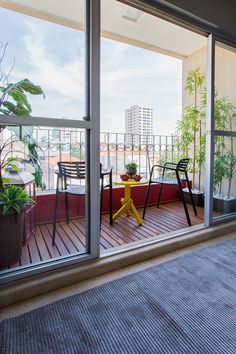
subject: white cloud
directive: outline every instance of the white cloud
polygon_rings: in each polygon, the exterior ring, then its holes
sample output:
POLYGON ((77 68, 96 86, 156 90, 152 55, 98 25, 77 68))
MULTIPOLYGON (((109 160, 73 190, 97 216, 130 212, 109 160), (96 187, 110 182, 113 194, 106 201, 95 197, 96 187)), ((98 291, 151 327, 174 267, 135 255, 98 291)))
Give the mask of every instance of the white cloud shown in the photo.
MULTIPOLYGON (((101 130, 123 132, 125 123, 124 118, 124 109, 136 103, 153 106, 154 110, 156 132, 166 134, 174 131, 175 123, 179 118, 181 113, 182 89, 182 65, 180 61, 163 55, 110 40, 102 39, 101 84, 101 130)), ((65 117, 77 119, 83 117, 84 105, 84 57, 77 55, 81 49, 84 33, 76 32, 76 41, 71 39, 69 30, 52 24, 48 25, 43 22, 28 18, 24 23, 26 30, 22 42, 22 53, 24 53, 24 63, 13 72, 16 79, 27 77, 35 83, 41 85, 46 94, 46 99, 43 103, 37 98, 32 98, 34 114, 49 117, 65 117), (54 45, 53 40, 62 46, 54 45)))
POLYGON ((179 60, 155 53, 121 44, 110 41, 103 49, 102 74, 101 126, 104 131, 108 127, 109 131, 116 130, 120 132, 124 131, 124 110, 135 103, 149 105, 154 108, 154 124, 155 132, 159 134, 170 134, 175 132, 175 122, 179 119, 181 112, 180 108, 182 101, 182 64, 179 60), (120 55, 112 55, 113 50, 120 55), (123 50, 119 49, 124 46, 123 50))
POLYGON ((27 21, 26 23, 28 34, 23 40, 25 53, 31 80, 38 83, 44 87, 45 91, 50 90, 54 91, 54 92, 67 97, 78 100, 81 95, 83 95, 84 77, 84 71, 83 58, 78 58, 72 57, 70 61, 66 62, 62 65, 61 61, 57 59, 56 53, 52 53, 49 46, 45 43, 48 30, 44 31, 44 27, 31 21, 27 21))

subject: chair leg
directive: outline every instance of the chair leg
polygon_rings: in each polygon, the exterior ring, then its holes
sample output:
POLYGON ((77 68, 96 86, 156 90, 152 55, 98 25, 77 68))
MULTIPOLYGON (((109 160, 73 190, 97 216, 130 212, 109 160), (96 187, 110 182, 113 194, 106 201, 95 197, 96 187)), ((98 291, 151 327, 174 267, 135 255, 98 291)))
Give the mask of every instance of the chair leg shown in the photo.
POLYGON ((191 188, 187 173, 185 170, 185 175, 187 183, 188 188, 191 201, 194 212, 194 213, 197 217, 197 212, 193 197, 191 188))
POLYGON ((100 226, 101 228, 102 216, 102 212, 103 198, 104 184, 103 175, 101 178, 101 184, 100 199, 100 226))
POLYGON ((148 188, 146 193, 146 197, 145 200, 143 213, 142 218, 144 219, 145 217, 146 209, 149 197, 151 182, 151 178, 149 181, 148 188))
POLYGON ((109 196, 110 212, 110 225, 114 224, 113 223, 112 218, 112 209, 113 205, 112 204, 113 200, 112 195, 113 191, 112 190, 112 177, 110 174, 109 189, 109 196))
POLYGON ((158 197, 157 206, 158 209, 159 207, 160 201, 162 192, 163 184, 162 182, 160 185, 160 189, 158 197))
POLYGON ((185 212, 189 227, 190 225, 191 227, 191 222, 187 206, 183 191, 182 190, 182 186, 178 171, 176 171, 176 175, 179 188, 181 199, 182 200, 185 212))
MULTIPOLYGON (((160 201, 162 192, 163 184, 164 183, 160 183, 160 189, 158 197, 157 206, 158 209, 159 207, 160 201)), ((165 169, 164 167, 162 174, 162 181, 163 181, 165 173, 165 169)))
POLYGON ((55 206, 54 213, 53 229, 52 240, 52 245, 56 244, 55 243, 56 227, 57 218, 58 202, 58 191, 57 189, 56 194, 55 206))
POLYGON ((68 199, 68 195, 65 191, 65 202, 66 216, 66 222, 69 223, 69 210, 68 199))

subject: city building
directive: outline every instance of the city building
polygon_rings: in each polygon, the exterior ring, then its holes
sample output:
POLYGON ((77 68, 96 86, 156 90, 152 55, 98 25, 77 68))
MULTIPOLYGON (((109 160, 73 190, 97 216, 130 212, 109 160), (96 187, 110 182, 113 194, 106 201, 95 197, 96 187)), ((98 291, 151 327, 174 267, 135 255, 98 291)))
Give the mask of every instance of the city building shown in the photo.
POLYGON ((148 107, 141 105, 136 104, 125 110, 125 133, 129 135, 127 135, 127 143, 135 144, 152 143, 153 141, 153 107, 148 107))

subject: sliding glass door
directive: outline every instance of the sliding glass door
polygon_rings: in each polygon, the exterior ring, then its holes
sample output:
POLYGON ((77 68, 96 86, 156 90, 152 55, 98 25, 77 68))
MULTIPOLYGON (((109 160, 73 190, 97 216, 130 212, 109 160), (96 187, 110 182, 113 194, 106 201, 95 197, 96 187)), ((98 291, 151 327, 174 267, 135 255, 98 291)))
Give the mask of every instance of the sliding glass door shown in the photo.
MULTIPOLYGON (((0 162, 7 161, 8 157, 15 158, 23 162, 31 159, 30 163, 19 167, 23 170, 18 172, 17 176, 6 169, 2 169, 7 184, 18 184, 30 190, 36 202, 32 210, 25 214, 23 242, 20 257, 3 262, 0 271, 0 276, 3 281, 37 273, 63 265, 68 265, 99 256, 100 210, 99 186, 100 166, 97 150, 99 143, 99 92, 100 88, 99 73, 100 51, 99 44, 100 33, 99 20, 99 1, 89 0, 72 1, 65 12, 58 2, 53 5, 37 3, 28 8, 21 0, 12 3, 6 1, 1 9, 2 16, 6 33, 1 38, 0 72, 1 88, 0 142, 1 154, 0 162), (58 209, 55 209, 58 168, 58 162, 69 163, 85 162, 85 175, 83 179, 68 181, 85 190, 82 195, 71 194, 66 201, 63 193, 58 196, 58 209), (11 82, 15 84, 10 91, 11 82), (69 210, 69 219, 65 220, 69 210), (27 180, 22 179, 27 175, 27 180)), ((6 220, 1 214, 1 226, 6 220)), ((10 224, 5 229, 6 235, 10 230, 10 224)))
POLYGON ((208 92, 207 101, 208 107, 207 148, 207 186, 208 194, 206 200, 207 204, 206 217, 206 222, 208 225, 236 218, 236 150, 236 90, 235 86, 236 78, 236 51, 235 47, 227 45, 210 35, 209 41, 208 72, 208 92))

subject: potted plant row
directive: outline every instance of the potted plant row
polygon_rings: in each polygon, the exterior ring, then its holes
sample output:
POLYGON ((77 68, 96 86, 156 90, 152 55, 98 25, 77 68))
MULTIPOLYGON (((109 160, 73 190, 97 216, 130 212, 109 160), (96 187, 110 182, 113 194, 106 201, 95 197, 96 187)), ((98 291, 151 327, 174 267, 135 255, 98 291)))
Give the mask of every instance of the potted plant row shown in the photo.
MULTIPOLYGON (((38 146, 36 141, 32 137, 32 129, 13 128, 4 125, 0 125, 0 134, 7 130, 11 132, 10 138, 4 139, 0 139, 0 268, 6 268, 19 261, 22 248, 25 210, 26 206, 34 202, 26 190, 20 186, 8 184, 8 180, 3 177, 4 172, 6 168, 18 172, 17 162, 21 161, 29 163, 34 169, 34 174, 36 185, 40 186, 42 173, 37 151, 38 146), (19 153, 19 143, 26 151, 27 160, 23 160, 16 155, 19 153), (14 144, 17 144, 16 150, 14 152, 14 144)), ((28 100, 28 94, 33 95, 44 95, 43 91, 40 86, 37 86, 27 79, 21 80, 15 83, 9 83, 9 76, 10 72, 6 73, 3 69, 3 62, 6 51, 7 43, 2 49, 0 57, 0 114, 8 115, 29 116, 31 112, 31 106, 28 100)))
MULTIPOLYGON (((189 172, 192 173, 192 188, 195 204, 198 206, 204 206, 204 194, 201 188, 202 180, 202 172, 205 162, 206 134, 205 130, 206 110, 206 99, 205 76, 198 67, 188 73, 186 80, 186 85, 185 89, 187 93, 193 97, 193 104, 186 106, 182 118, 178 121, 177 130, 180 139, 179 148, 183 157, 191 157, 191 168, 189 172)), ((231 195, 232 178, 233 178, 236 163, 234 155, 234 145, 232 136, 229 144, 224 136, 215 137, 214 170, 214 188, 213 203, 214 209, 226 213, 236 210, 236 204, 235 197, 231 195), (227 193, 224 192, 222 187, 225 180, 228 184, 227 193)), ((229 101, 227 97, 221 97, 217 89, 215 89, 214 116, 215 130, 232 131, 233 124, 235 119, 235 106, 229 101)), ((187 201, 191 199, 188 196, 188 192, 184 191, 187 201)))

